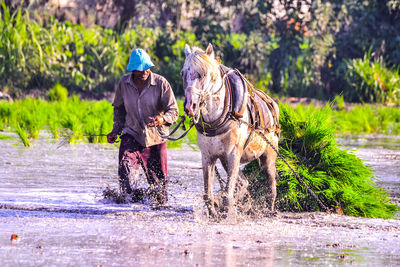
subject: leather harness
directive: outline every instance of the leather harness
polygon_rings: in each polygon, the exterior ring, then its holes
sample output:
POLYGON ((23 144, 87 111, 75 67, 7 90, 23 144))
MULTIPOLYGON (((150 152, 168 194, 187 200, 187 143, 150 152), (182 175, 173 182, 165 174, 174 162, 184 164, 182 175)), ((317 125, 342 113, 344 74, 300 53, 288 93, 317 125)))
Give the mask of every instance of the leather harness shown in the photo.
POLYGON ((231 69, 222 65, 221 65, 220 70, 226 92, 224 102, 224 108, 220 117, 216 120, 212 122, 204 122, 200 112, 200 120, 195 124, 196 130, 205 136, 216 136, 228 131, 234 122, 240 123, 244 122, 247 124, 242 118, 246 108, 248 109, 251 129, 252 129, 245 146, 246 147, 254 129, 263 130, 269 132, 274 131, 279 138, 280 134, 280 127, 278 119, 278 115, 273 105, 273 100, 268 95, 261 91, 253 88, 250 82, 236 69, 231 69), (257 97, 266 103, 267 107, 271 113, 273 118, 273 126, 269 128, 266 127, 262 110, 256 100, 257 97), (235 86, 231 86, 233 82, 235 86))

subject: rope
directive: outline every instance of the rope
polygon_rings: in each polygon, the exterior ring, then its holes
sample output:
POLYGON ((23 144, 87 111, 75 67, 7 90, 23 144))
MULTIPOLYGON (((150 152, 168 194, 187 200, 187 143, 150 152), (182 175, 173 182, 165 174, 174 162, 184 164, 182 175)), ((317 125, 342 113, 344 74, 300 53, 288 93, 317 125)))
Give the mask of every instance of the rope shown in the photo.
MULTIPOLYGON (((192 123, 188 130, 185 131, 186 127, 184 123, 185 119, 186 119, 185 115, 182 115, 180 116, 181 120, 178 124, 171 132, 169 135, 164 135, 159 131, 158 127, 155 126, 156 130, 156 132, 161 138, 166 139, 172 141, 176 141, 181 139, 185 137, 187 134, 192 128, 195 125, 193 121, 192 123), (172 137, 171 137, 180 126, 182 124, 183 124, 182 128, 183 128, 185 132, 180 136, 176 138, 172 137)), ((155 119, 153 118, 152 120, 154 125, 156 125, 155 119)))

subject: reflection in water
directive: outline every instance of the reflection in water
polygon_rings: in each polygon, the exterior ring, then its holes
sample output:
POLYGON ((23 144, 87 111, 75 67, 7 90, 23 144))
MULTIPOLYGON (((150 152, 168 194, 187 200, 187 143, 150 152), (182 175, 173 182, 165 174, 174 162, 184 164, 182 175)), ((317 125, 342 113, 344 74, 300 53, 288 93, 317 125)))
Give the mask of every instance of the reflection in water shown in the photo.
MULTIPOLYGON (((56 145, 42 137, 32 148, 17 147, 12 140, 0 140, 0 228, 3 236, 0 240, 0 261, 5 266, 18 265, 32 265, 147 266, 151 265, 170 266, 238 266, 337 265, 344 264, 387 266, 400 265, 400 221, 357 218, 319 213, 308 213, 298 214, 282 213, 276 217, 254 220, 242 220, 236 225, 209 222, 205 217, 201 192, 203 188, 200 152, 189 149, 169 150, 170 201, 168 206, 161 209, 155 209, 147 203, 121 204, 110 203, 102 199, 102 192, 106 187, 117 188, 117 147, 112 145, 91 145, 77 144, 56 149, 56 145), (10 237, 13 233, 21 237, 18 243, 12 244, 10 237)), ((387 139, 376 141, 379 145, 360 148, 353 140, 340 140, 345 147, 358 149, 354 152, 374 169, 379 179, 390 191, 392 197, 398 196, 400 176, 400 148, 389 139, 390 146, 380 144, 387 139)), ((143 178, 141 186, 147 185, 143 178)), ((368 139, 369 144, 376 142, 368 139)))

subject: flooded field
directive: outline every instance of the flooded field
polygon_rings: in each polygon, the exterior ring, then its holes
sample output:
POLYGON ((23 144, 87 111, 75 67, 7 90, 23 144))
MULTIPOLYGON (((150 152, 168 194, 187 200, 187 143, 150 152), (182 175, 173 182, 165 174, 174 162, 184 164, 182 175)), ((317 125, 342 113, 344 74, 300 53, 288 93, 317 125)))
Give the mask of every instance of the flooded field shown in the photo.
MULTIPOLYGON (((210 222, 205 216, 201 193, 203 184, 202 179, 200 152, 189 148, 168 150, 170 183, 168 207, 158 208, 147 202, 138 204, 116 204, 103 199, 102 193, 105 188, 117 188, 117 146, 77 144, 63 146, 57 149, 57 143, 44 135, 29 149, 16 144, 17 140, 1 140, 0 167, 0 261, 3 266, 31 266, 46 265, 69 266, 73 265, 96 266, 244 266, 333 265, 400 266, 400 220, 368 219, 320 213, 280 213, 275 217, 252 220, 241 220, 236 224, 210 222), (9 240, 13 234, 18 235, 17 239, 9 240)), ((387 188, 393 201, 400 203, 400 138, 372 138, 364 137, 338 140, 345 147, 351 149, 376 171, 380 185, 387 188)))

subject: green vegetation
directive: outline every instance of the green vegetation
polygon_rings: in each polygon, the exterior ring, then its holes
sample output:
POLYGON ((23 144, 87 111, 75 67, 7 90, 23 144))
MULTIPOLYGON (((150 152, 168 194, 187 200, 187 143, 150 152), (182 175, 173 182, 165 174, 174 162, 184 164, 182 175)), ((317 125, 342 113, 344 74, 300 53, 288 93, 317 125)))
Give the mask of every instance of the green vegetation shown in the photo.
MULTIPOLYGON (((337 109, 331 109, 328 111, 329 115, 327 119, 338 134, 373 134, 396 135, 400 135, 400 109, 397 107, 386 106, 382 105, 360 104, 356 104, 350 105, 340 100, 341 96, 335 99, 339 99, 336 103, 337 109)), ((314 105, 299 105, 295 107, 295 112, 299 119, 304 120, 312 113, 313 113, 322 109, 314 105)))
POLYGON ((333 124, 339 133, 358 134, 371 134, 400 135, 400 109, 397 107, 389 107, 378 105, 354 105, 349 111, 343 110, 334 111, 332 116, 333 124))
MULTIPOLYGON (((71 98, 67 98, 62 101, 52 101, 50 102, 39 99, 28 98, 18 100, 11 104, 7 102, 0 102, 0 125, 3 125, 3 131, 7 124, 16 132, 25 146, 31 146, 31 140, 38 138, 41 130, 46 130, 50 132, 56 140, 60 138, 62 142, 71 143, 81 141, 85 141, 91 143, 107 143, 106 136, 98 136, 107 134, 112 130, 113 118, 113 109, 111 103, 105 100, 101 101, 96 101, 80 100, 78 96, 74 96, 71 98)), ((168 142, 168 148, 181 147, 183 143, 196 144, 196 131, 192 130, 184 139, 176 142, 168 142)), ((183 110, 183 101, 178 101, 182 116, 183 110)), ((190 123, 188 119, 185 124, 188 128, 190 123)), ((179 136, 182 132, 176 132, 174 136, 179 136)), ((61 100, 57 94, 56 99, 61 100)), ((60 85, 58 88, 65 88, 60 85)), ((64 89, 60 91, 64 93, 64 89)))
MULTIPOLYGON (((359 0, 345 1, 298 1, 290 0, 280 4, 287 15, 279 15, 272 1, 184 1, 191 8, 185 9, 181 2, 167 1, 173 9, 160 6, 159 12, 133 12, 120 6, 116 9, 131 14, 123 17, 114 30, 96 25, 84 26, 60 21, 46 14, 37 14, 38 9, 11 8, 0 0, 0 85, 4 91, 18 98, 31 88, 46 91, 62 83, 71 93, 101 93, 113 91, 118 79, 124 74, 130 51, 139 47, 148 51, 156 66, 154 70, 167 78, 178 96, 184 94, 180 73, 184 60, 184 47, 186 43, 204 48, 209 43, 214 44, 216 53, 225 65, 239 69, 259 88, 279 96, 306 96, 327 100, 342 94, 346 101, 360 102, 399 103, 399 73, 400 59, 398 31, 400 23, 400 11, 394 1, 359 0), (180 24, 180 17, 193 7, 200 12, 183 28, 180 24), (143 20, 135 16, 146 16, 143 20)), ((150 1, 148 5, 160 5, 155 1, 150 1)))
POLYGON ((346 74, 346 79, 351 87, 351 90, 347 91, 348 99, 358 101, 385 103, 400 103, 400 80, 399 69, 394 69, 386 68, 382 58, 372 63, 370 53, 365 55, 363 59, 352 59, 348 65, 348 71, 346 74))
POLYGON ((57 140, 60 136, 68 137, 69 141, 73 142, 77 140, 86 140, 91 143, 104 142, 102 138, 94 138, 91 136, 83 136, 81 135, 103 134, 112 129, 112 105, 107 101, 94 101, 80 100, 77 96, 60 101, 49 102, 39 99, 28 98, 17 100, 12 104, 8 103, 0 103, 0 121, 5 125, 9 125, 20 137, 25 146, 30 146, 33 139, 38 139, 40 130, 49 130, 57 140))
POLYGON ((47 96, 51 101, 66 101, 68 97, 68 92, 67 88, 66 88, 59 83, 56 83, 52 89, 48 91, 47 96))
MULTIPOLYGON (((328 105, 325 108, 311 111, 304 117, 300 116, 290 107, 281 104, 281 113, 280 122, 282 126, 282 137, 280 143, 279 151, 312 190, 316 193, 323 203, 331 209, 347 215, 368 217, 391 218, 400 208, 390 202, 386 193, 382 189, 375 187, 371 170, 363 164, 361 160, 349 151, 340 149, 336 141, 334 128, 329 121, 331 109, 328 105)), ((284 211, 316 211, 321 210, 317 202, 306 190, 284 162, 278 158, 277 167, 280 178, 277 184, 278 197, 276 203, 276 209, 284 211)), ((244 171, 250 182, 250 191, 253 197, 260 206, 266 203, 264 175, 260 174, 257 160, 245 166, 244 171)))
POLYGON ((12 140, 13 138, 8 136, 2 135, 0 135, 0 140, 12 140))
MULTIPOLYGON (((71 142, 86 140, 91 143, 97 143, 106 142, 106 137, 94 135, 107 134, 112 128, 112 105, 107 101, 96 101, 80 100, 78 96, 64 99, 62 95, 55 98, 64 101, 53 101, 49 102, 39 99, 28 98, 15 101, 13 104, 6 102, 0 102, 0 130, 4 130, 7 125, 11 126, 24 139, 37 139, 41 130, 48 130, 57 139, 61 137, 66 138, 71 142)), ((338 110, 331 109, 323 111, 330 114, 326 117, 332 128, 339 134, 373 134, 400 135, 400 110, 396 107, 391 107, 376 105, 355 105, 345 108, 346 103, 338 101, 338 110)), ((303 122, 311 114, 321 111, 319 107, 312 105, 298 105, 295 109, 296 117, 303 122)), ((183 143, 196 144, 196 131, 192 129, 183 140, 168 143, 168 147, 181 147, 183 143)), ((183 115, 183 101, 178 100, 180 115, 183 115)), ((188 128, 191 122, 186 119, 185 124, 188 128)), ((183 132, 180 130, 173 135, 178 136, 183 132)), ((29 140, 23 143, 29 145, 29 140)), ((64 88, 60 84, 58 88, 64 88)))

